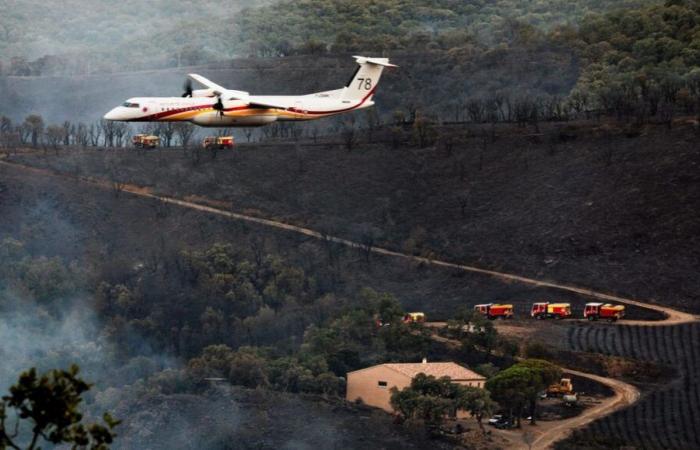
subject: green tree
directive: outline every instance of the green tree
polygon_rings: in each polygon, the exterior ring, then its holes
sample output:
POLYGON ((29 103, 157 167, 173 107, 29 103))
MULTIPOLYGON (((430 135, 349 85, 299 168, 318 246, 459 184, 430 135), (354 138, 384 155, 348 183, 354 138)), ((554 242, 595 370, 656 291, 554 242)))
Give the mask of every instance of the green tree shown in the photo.
POLYGON ((483 424, 483 418, 492 414, 495 412, 497 405, 495 401, 491 399, 490 393, 484 389, 468 386, 462 386, 461 392, 457 398, 457 405, 458 409, 468 411, 476 420, 483 434, 486 434, 483 424))
POLYGON ((502 371, 487 381, 486 387, 493 397, 494 400, 509 411, 509 416, 516 417, 518 427, 520 427, 520 418, 525 407, 528 401, 528 390, 531 384, 532 376, 532 371, 525 367, 517 367, 517 365, 502 371))
POLYGON ((537 405, 540 393, 553 383, 560 379, 562 372, 560 368, 544 360, 527 359, 497 374, 487 381, 486 387, 492 394, 495 400, 510 411, 510 415, 516 415, 518 426, 520 426, 520 418, 528 405, 532 425, 536 422, 537 405))
POLYGON ((410 386, 399 391, 395 386, 391 391, 391 405, 404 420, 421 420, 429 430, 435 430, 440 426, 446 417, 455 415, 459 410, 467 411, 478 421, 483 433, 482 419, 494 411, 497 406, 486 390, 452 383, 449 377, 438 378, 420 373, 412 381, 410 386))
POLYGON ((0 405, 0 449, 33 450, 43 441, 52 444, 72 444, 73 449, 107 450, 116 435, 113 430, 120 423, 107 413, 103 415, 104 424, 97 423, 87 424, 82 423, 83 416, 79 409, 83 394, 89 390, 91 386, 79 377, 79 368, 74 365, 67 370, 53 370, 41 375, 33 368, 21 374, 17 383, 11 387, 9 395, 3 396, 0 405), (19 431, 25 422, 32 427, 26 436, 28 443, 19 443, 25 436, 19 431), (7 421, 16 416, 17 423, 8 427, 7 421), (9 409, 14 410, 14 414, 8 414, 9 409))

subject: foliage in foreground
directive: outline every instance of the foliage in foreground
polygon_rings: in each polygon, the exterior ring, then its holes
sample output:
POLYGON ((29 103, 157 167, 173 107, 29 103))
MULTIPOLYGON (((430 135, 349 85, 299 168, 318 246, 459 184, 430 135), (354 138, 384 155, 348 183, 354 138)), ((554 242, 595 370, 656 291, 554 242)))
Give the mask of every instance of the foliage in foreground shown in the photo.
POLYGON ((79 409, 83 394, 89 390, 91 386, 78 376, 79 368, 74 364, 67 370, 53 370, 38 376, 34 368, 21 374, 17 383, 11 387, 9 395, 3 396, 0 405, 0 450, 25 448, 31 450, 37 448, 42 441, 52 444, 71 444, 73 449, 107 450, 116 435, 113 430, 120 423, 107 413, 103 415, 104 424, 97 423, 83 424, 83 416, 79 409), (23 444, 26 427, 31 427, 31 431, 26 431, 27 444, 23 444))

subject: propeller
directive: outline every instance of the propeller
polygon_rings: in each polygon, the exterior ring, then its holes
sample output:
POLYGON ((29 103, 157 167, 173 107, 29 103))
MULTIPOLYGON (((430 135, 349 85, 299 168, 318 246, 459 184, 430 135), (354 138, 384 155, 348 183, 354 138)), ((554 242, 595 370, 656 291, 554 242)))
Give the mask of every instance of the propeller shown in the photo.
POLYGON ((192 85, 192 81, 188 78, 187 78, 184 84, 184 88, 185 92, 182 95, 183 99, 185 97, 192 97, 193 90, 192 85))
POLYGON ((220 95, 218 96, 217 97, 217 102, 212 105, 212 108, 217 111, 218 115, 221 117, 225 116, 224 115, 224 106, 220 95))

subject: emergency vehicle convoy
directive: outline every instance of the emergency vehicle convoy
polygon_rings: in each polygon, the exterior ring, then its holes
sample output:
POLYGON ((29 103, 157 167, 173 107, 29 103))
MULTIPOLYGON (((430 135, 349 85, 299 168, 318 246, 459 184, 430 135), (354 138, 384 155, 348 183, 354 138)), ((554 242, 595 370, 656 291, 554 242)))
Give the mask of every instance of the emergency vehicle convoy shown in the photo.
POLYGON ((509 319, 513 318, 513 304, 496 304, 490 303, 488 304, 480 304, 474 306, 474 311, 481 313, 484 316, 491 320, 494 320, 498 318, 503 319, 509 319))
POLYGON ((614 322, 624 317, 625 313, 625 306, 599 303, 587 303, 584 310, 584 317, 591 321, 602 319, 614 322))
POLYGON ((562 319, 571 317, 572 313, 570 303, 558 303, 541 302, 537 303, 534 303, 531 310, 531 316, 539 320, 552 318, 557 319, 562 319))

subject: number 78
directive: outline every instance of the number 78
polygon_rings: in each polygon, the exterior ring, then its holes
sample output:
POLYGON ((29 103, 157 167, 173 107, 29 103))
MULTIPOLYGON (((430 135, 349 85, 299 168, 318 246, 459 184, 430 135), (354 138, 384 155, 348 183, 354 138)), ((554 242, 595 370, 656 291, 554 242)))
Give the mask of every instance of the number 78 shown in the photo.
POLYGON ((372 87, 372 79, 370 78, 358 78, 358 82, 359 82, 358 86, 358 90, 360 90, 364 87, 365 90, 370 90, 372 87))

